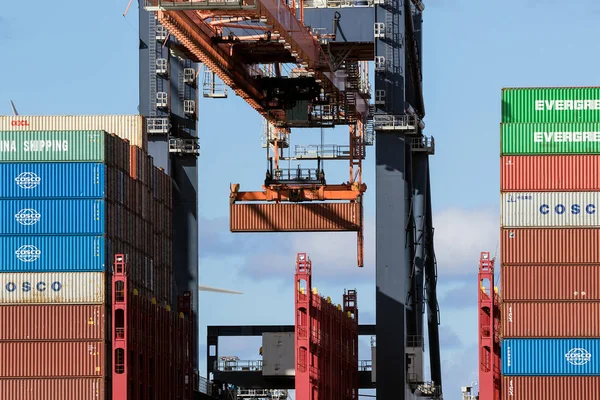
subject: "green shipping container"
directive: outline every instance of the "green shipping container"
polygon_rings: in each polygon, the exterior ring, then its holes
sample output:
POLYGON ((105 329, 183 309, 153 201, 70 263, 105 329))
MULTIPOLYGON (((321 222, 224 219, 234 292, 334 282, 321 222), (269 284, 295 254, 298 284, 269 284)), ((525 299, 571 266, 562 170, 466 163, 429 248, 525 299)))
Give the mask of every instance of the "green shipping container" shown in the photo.
POLYGON ((572 88, 565 87, 561 88, 503 88, 502 93, 502 123, 563 122, 600 122, 600 87, 586 87, 572 88))
POLYGON ((555 154, 600 154, 600 123, 542 123, 514 124, 501 124, 501 155, 526 155, 555 154))
POLYGON ((104 131, 0 131, 0 162, 109 162, 113 152, 109 149, 113 143, 112 137, 104 131))

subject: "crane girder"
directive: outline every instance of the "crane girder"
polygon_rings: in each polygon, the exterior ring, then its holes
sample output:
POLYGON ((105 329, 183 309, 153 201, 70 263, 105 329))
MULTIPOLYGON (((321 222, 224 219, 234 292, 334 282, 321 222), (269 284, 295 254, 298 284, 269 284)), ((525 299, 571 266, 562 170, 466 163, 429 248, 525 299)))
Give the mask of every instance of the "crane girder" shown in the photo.
MULTIPOLYGON (((285 54, 312 74, 323 91, 324 98, 328 98, 343 109, 346 101, 344 95, 345 81, 336 77, 328 56, 317 39, 295 15, 295 10, 291 8, 282 0, 198 1, 175 1, 147 0, 145 8, 150 11, 155 11, 159 22, 184 46, 195 56, 195 61, 203 63, 239 96, 245 100, 266 119, 274 123, 285 123, 287 113, 282 109, 268 109, 265 105, 265 97, 260 82, 249 73, 255 67, 240 59, 230 43, 216 43, 214 39, 219 37, 222 28, 208 19, 250 20, 264 24, 258 30, 269 30, 274 39, 270 42, 280 52, 283 45, 285 54)), ((274 61, 268 57, 263 60, 253 60, 249 62, 268 63, 274 61)), ((249 25, 248 29, 255 29, 249 25)))

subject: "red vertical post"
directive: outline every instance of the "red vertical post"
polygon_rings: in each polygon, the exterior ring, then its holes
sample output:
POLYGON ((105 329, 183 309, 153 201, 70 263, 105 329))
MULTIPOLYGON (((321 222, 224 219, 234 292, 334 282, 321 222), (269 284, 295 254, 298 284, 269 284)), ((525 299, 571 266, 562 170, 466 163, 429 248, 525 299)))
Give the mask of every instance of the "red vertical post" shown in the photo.
POLYGON ((357 296, 357 290, 349 290, 344 293, 344 301, 343 310, 345 314, 345 319, 347 326, 348 337, 347 338, 348 350, 347 369, 349 372, 347 387, 348 393, 347 398, 349 399, 358 400, 358 394, 359 383, 358 372, 358 319, 357 296))
POLYGON ((112 340, 113 344, 112 349, 113 353, 112 360, 112 398, 115 400, 128 400, 128 382, 130 372, 128 369, 128 342, 129 338, 128 325, 128 288, 125 254, 116 254, 114 260, 112 282, 112 340))
POLYGON ((311 331, 313 326, 312 315, 312 301, 311 262, 305 253, 297 253, 296 268, 294 287, 295 295, 295 350, 295 398, 298 400, 316 400, 318 397, 318 384, 313 377, 311 373, 313 369, 313 361, 311 345, 311 331))
POLYGON ((500 313, 499 304, 499 295, 495 292, 494 279, 494 260, 490 259, 490 252, 483 252, 480 254, 478 300, 479 316, 478 321, 479 331, 478 335, 479 339, 479 396, 480 400, 500 400, 500 343, 498 330, 500 313))

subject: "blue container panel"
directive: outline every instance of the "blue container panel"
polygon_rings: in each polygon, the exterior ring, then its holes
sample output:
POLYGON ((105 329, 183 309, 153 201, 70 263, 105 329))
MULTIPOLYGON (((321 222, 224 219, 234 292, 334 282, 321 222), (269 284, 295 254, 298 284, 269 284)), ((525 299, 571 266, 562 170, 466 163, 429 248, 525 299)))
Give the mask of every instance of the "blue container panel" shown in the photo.
POLYGON ((101 235, 105 234, 105 201, 98 199, 86 199, 76 200, 72 199, 52 200, 20 199, 22 200, 0 200, 0 235, 22 234, 27 235, 42 235, 46 234, 101 235))
POLYGON ((101 236, 1 236, 0 241, 0 251, 1 257, 0 272, 102 272, 105 267, 105 238, 101 236))
POLYGON ((502 354, 502 373, 507 376, 595 376, 600 375, 600 339, 504 339, 501 344, 502 354))
POLYGON ((103 198, 105 194, 105 165, 100 163, 0 163, 0 198, 83 198, 103 198))

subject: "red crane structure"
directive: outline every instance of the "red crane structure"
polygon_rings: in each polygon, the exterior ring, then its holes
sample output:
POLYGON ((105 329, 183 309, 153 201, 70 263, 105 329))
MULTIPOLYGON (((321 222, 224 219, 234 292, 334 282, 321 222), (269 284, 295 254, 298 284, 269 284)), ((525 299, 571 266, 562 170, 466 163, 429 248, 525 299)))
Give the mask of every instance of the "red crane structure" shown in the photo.
POLYGON ((305 253, 298 253, 296 261, 295 288, 295 306, 296 310, 295 329, 295 398, 299 400, 328 400, 332 399, 347 400, 358 400, 358 315, 356 290, 349 290, 344 293, 344 307, 334 305, 329 298, 322 298, 312 286, 312 263, 305 253))
POLYGON ((479 342, 479 400, 500 400, 501 370, 500 331, 500 297, 494 284, 494 260, 490 258, 490 252, 482 252, 480 255, 479 272, 478 305, 479 311, 478 326, 479 330, 478 334, 479 342))
POLYGON ((155 299, 145 298, 129 285, 127 270, 127 259, 125 254, 115 254, 112 278, 112 325, 111 329, 112 339, 112 400, 125 400, 143 398, 150 398, 192 400, 194 395, 194 386, 197 382, 192 365, 194 325, 190 317, 191 303, 191 295, 188 291, 178 298, 179 314, 172 313, 170 308, 158 305, 155 299))

